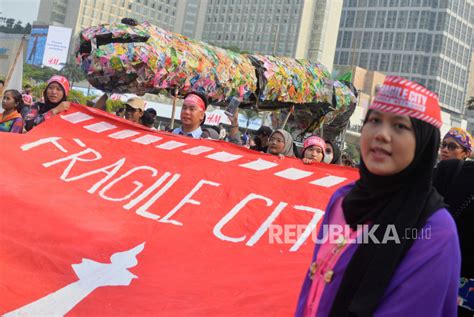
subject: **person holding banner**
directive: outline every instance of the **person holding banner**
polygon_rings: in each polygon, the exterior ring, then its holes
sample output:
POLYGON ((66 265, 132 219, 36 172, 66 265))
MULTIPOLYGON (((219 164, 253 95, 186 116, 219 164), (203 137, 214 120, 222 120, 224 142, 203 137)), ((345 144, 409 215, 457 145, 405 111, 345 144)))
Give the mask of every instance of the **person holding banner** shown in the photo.
POLYGON ((282 129, 278 129, 273 131, 269 138, 268 145, 267 153, 280 156, 280 158, 289 157, 295 157, 293 149, 293 139, 290 133, 282 129))
POLYGON ((324 154, 326 149, 326 145, 325 141, 317 136, 313 135, 305 139, 301 156, 302 156, 303 163, 307 164, 311 164, 315 162, 322 162, 324 159, 324 154))
POLYGON ((44 102, 37 102, 32 105, 29 110, 25 112, 24 117, 25 123, 25 127, 27 131, 58 114, 63 112, 69 109, 71 103, 66 99, 70 89, 68 78, 58 75, 54 75, 48 80, 46 89, 43 91, 44 102))
POLYGON ((202 133, 201 126, 205 121, 205 112, 208 105, 207 98, 203 95, 199 93, 195 92, 191 92, 185 96, 182 108, 181 109, 180 118, 182 123, 182 127, 174 129, 172 133, 176 134, 185 135, 196 139, 200 138, 202 133))
POLYGON ((6 90, 3 95, 2 102, 2 107, 4 112, 0 114, 0 132, 23 133, 24 122, 22 116, 17 110, 21 108, 23 101, 22 96, 20 92, 12 89, 13 90, 6 90))
POLYGON ((126 103, 125 104, 125 108, 124 117, 125 119, 134 123, 141 123, 142 116, 144 115, 145 107, 145 103, 141 98, 137 97, 133 97, 129 99, 128 99, 126 103))
POLYGON ((405 316, 455 317, 457 312, 457 294, 460 272, 460 253, 456 226, 441 197, 432 185, 433 171, 439 149, 441 114, 437 96, 418 84, 396 76, 387 76, 370 107, 363 124, 360 141, 361 149, 360 179, 355 183, 340 188, 333 195, 326 209, 312 261, 306 276, 298 302, 296 316, 405 316), (330 228, 342 229, 337 231, 330 228))

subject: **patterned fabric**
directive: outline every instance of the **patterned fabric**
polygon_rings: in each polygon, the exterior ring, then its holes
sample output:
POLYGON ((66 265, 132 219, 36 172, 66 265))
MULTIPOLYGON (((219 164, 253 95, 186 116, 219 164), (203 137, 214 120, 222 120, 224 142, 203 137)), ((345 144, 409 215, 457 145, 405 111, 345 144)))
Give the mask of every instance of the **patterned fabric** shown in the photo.
MULTIPOLYGON (((439 317, 457 317, 457 305, 456 301, 458 293, 460 270, 460 255, 455 223, 447 210, 443 208, 433 214, 427 221, 424 227, 418 231, 421 235, 415 242, 397 268, 397 272, 392 279, 379 306, 373 316, 393 316, 416 317, 422 316, 439 317), (430 238, 423 239, 429 228, 430 238)), ((326 283, 318 302, 312 304, 317 306, 316 317, 328 317, 346 269, 358 246, 350 243, 333 266, 333 273, 326 283)), ((313 282, 311 278, 313 267, 309 267, 300 295, 295 316, 300 317, 305 316, 313 282)), ((333 194, 327 207, 321 227, 332 224, 331 215, 338 200, 346 195, 353 188, 354 183, 340 188, 333 194)), ((311 262, 316 262, 323 243, 317 243, 311 262)), ((323 241, 324 230, 319 230, 317 239, 323 241)))
POLYGON ((24 122, 20 114, 16 111, 15 111, 4 117, 2 113, 0 116, 0 132, 4 132, 21 133, 23 132, 24 122))
POLYGON ((441 112, 438 101, 438 96, 419 84, 397 76, 386 76, 383 84, 377 92, 374 101, 369 107, 370 109, 402 115, 404 115, 424 121, 438 128, 442 126, 441 116, 441 112))
POLYGON ((454 138, 457 142, 467 150, 472 152, 472 136, 466 130, 459 128, 451 128, 448 132, 444 137, 445 138, 450 137, 454 138))
POLYGON ((458 305, 467 309, 474 311, 474 279, 461 278, 459 292, 458 301, 458 305))
POLYGON ((33 127, 54 116, 52 112, 53 111, 48 111, 42 114, 40 114, 40 109, 45 106, 43 103, 38 102, 34 104, 27 110, 24 114, 22 109, 22 112, 23 118, 25 121, 25 127, 27 131, 30 131, 33 127))

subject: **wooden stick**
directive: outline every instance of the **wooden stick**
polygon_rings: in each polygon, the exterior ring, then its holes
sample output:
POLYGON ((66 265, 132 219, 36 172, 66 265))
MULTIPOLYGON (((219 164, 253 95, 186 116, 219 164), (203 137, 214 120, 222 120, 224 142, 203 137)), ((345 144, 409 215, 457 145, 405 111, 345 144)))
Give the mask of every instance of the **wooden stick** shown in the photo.
POLYGON ((280 129, 284 129, 284 127, 285 127, 290 116, 294 111, 294 104, 290 109, 290 110, 286 116, 284 120, 280 129))
MULTIPOLYGON (((8 84, 11 79, 12 75, 13 75, 14 69, 17 63, 20 53, 23 49, 25 39, 25 35, 23 35, 21 39, 21 41, 15 57, 13 62, 8 71, 7 76, 5 80, 4 85, 5 88, 8 87, 8 84)), ((20 92, 22 89, 22 87, 20 87, 20 92)))
POLYGON ((173 99, 173 104, 172 108, 171 121, 170 128, 173 129, 174 129, 175 114, 176 108, 176 102, 178 94, 178 90, 176 87, 175 92, 173 99))

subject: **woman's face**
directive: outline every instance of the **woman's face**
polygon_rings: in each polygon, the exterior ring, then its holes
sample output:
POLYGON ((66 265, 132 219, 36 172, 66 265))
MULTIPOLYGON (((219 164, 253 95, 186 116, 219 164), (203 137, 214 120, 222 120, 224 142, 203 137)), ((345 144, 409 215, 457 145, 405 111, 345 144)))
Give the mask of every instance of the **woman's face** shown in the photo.
POLYGON ((141 116, 142 118, 143 113, 140 109, 136 109, 132 107, 127 104, 125 108, 125 119, 135 123, 139 123, 140 121, 141 116))
POLYGON ((285 145, 285 143, 284 138, 282 134, 278 132, 274 132, 276 133, 273 133, 268 142, 268 152, 271 154, 276 155, 280 154, 284 151, 285 145))
POLYGON ((462 160, 466 159, 469 155, 465 148, 464 148, 457 142, 455 138, 451 137, 445 137, 442 142, 440 148, 440 160, 457 159, 462 160))
POLYGON ((334 157, 334 150, 332 145, 331 144, 331 143, 326 142, 326 148, 324 154, 324 162, 330 164, 332 161, 334 157))
POLYGON ((416 145, 416 138, 412 124, 408 116, 400 115, 378 111, 372 111, 362 129, 360 141, 361 151, 362 157, 367 168, 371 173, 381 176, 388 176, 396 174, 404 170, 414 160, 416 145))
POLYGON ((323 151, 321 147, 314 145, 313 145, 309 147, 304 151, 304 158, 310 159, 315 161, 317 162, 321 162, 323 159, 323 151))
POLYGON ((52 83, 48 85, 46 92, 47 99, 52 103, 58 103, 63 99, 64 95, 63 89, 62 88, 58 83, 54 82, 52 82, 52 83))
POLYGON ((12 93, 10 92, 8 92, 4 94, 2 100, 2 108, 5 110, 11 110, 16 108, 18 104, 15 100, 12 93))

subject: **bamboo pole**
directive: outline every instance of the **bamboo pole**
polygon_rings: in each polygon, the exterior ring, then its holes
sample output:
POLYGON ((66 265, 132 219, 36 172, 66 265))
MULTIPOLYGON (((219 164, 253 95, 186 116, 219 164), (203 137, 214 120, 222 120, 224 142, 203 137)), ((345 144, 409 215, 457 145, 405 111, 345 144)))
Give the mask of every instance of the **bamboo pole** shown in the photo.
POLYGON ((285 127, 290 116, 294 111, 294 106, 295 108, 294 104, 290 109, 290 110, 286 116, 282 124, 281 129, 285 129, 283 128, 285 127))
MULTIPOLYGON (((10 81, 12 76, 20 54, 23 49, 24 44, 25 40, 25 35, 23 35, 21 39, 21 41, 19 47, 17 51, 13 62, 9 69, 5 80, 4 87, 8 87, 9 81, 10 81)), ((22 87, 19 88, 22 89, 22 87)))
POLYGON ((176 103, 178 94, 178 90, 176 87, 175 92, 173 97, 173 101, 172 110, 171 119, 170 128, 173 129, 174 129, 175 114, 176 108, 176 103))

